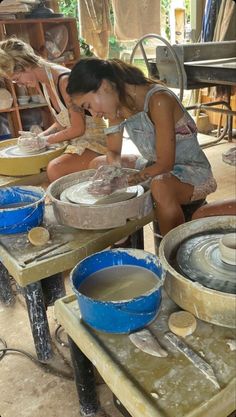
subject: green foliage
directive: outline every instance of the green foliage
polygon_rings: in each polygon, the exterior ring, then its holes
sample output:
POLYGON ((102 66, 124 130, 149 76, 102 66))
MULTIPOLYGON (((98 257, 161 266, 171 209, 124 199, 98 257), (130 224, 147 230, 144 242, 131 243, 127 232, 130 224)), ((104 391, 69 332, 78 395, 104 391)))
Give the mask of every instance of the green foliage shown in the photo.
POLYGON ((121 45, 121 43, 117 41, 116 37, 113 35, 109 37, 109 57, 112 58, 118 58, 120 55, 120 51, 124 50, 125 49, 123 45, 121 45))
POLYGON ((171 0, 161 0, 161 15, 164 16, 164 20, 165 34, 167 39, 170 40, 170 10, 171 0))
POLYGON ((69 16, 74 17, 78 19, 78 1, 76 0, 59 0, 59 6, 60 12, 64 14, 65 16, 69 16))
MULTIPOLYGON (((161 15, 164 16, 165 30, 165 34, 167 39, 170 40, 170 11, 171 3, 174 4, 174 1, 172 0, 161 0, 161 15)), ((190 21, 190 1, 192 0, 186 0, 184 1, 185 13, 185 17, 186 23, 189 23, 190 21)))

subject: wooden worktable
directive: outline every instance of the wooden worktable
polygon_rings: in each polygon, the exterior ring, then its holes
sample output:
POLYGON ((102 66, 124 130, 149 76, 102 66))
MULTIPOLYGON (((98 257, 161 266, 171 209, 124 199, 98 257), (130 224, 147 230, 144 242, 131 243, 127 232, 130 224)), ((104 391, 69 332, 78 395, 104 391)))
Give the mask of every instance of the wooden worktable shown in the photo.
POLYGON ((153 214, 137 220, 128 221, 124 226, 112 229, 91 231, 78 229, 61 225, 56 222, 53 214, 51 204, 46 207, 45 221, 43 225, 49 230, 51 239, 48 243, 42 247, 38 248, 30 244, 27 238, 27 233, 12 235, 0 235, 0 255, 1 261, 20 286, 24 287, 29 284, 48 277, 54 274, 65 271, 72 268, 82 259, 91 254, 102 250, 128 235, 133 233, 141 228, 153 220, 153 214))
POLYGON ((91 411, 95 412, 98 406, 90 394, 94 389, 95 381, 86 382, 89 375, 83 374, 83 360, 87 370, 89 366, 87 359, 94 365, 115 396, 127 411, 123 416, 145 417, 225 417, 235 410, 236 406, 235 390, 236 386, 236 352, 232 350, 226 342, 235 338, 235 330, 217 326, 198 320, 197 328, 194 334, 186 337, 185 342, 212 366, 221 389, 219 389, 181 353, 162 337, 168 329, 168 318, 170 313, 179 309, 164 293, 160 312, 157 318, 149 327, 160 343, 168 352, 168 357, 160 358, 149 355, 137 349, 131 342, 127 335, 107 334, 93 330, 84 324, 81 320, 78 303, 74 295, 63 298, 55 302, 55 314, 57 319, 68 334, 70 339, 72 357, 75 368, 76 381, 80 402, 81 414, 85 415, 91 411))

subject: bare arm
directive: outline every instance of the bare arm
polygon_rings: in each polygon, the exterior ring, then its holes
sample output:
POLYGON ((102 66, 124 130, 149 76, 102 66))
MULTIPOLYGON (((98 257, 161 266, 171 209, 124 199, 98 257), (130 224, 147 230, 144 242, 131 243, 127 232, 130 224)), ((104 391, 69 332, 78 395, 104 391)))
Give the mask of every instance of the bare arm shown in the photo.
POLYGON ((56 122, 54 123, 47 129, 38 135, 41 136, 47 136, 51 134, 55 133, 61 130, 61 125, 60 127, 59 123, 56 122))

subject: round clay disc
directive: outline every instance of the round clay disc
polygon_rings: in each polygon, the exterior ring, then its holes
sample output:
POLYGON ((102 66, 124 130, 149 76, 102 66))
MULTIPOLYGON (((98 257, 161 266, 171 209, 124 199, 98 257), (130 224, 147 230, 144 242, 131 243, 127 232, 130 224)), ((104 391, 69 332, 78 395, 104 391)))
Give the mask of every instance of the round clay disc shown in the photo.
POLYGON ((197 324, 196 318, 190 313, 185 311, 179 311, 174 313, 173 313, 169 316, 168 323, 169 329, 174 333, 179 336, 185 337, 186 336, 191 334, 195 331, 197 324))
POLYGON ((28 238, 31 243, 32 244, 36 246, 41 246, 47 243, 50 238, 50 235, 48 230, 42 227, 33 227, 28 233, 28 238))

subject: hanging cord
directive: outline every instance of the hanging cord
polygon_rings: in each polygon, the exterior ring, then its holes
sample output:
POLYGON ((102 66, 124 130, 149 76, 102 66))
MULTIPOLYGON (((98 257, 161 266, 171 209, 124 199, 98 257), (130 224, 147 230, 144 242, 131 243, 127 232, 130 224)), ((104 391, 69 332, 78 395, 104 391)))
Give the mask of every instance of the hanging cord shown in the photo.
MULTIPOLYGON (((11 353, 17 353, 25 356, 29 359, 37 366, 44 370, 46 372, 58 377, 63 378, 69 380, 73 380, 74 378, 73 374, 62 371, 59 371, 54 368, 50 365, 44 362, 39 360, 32 355, 25 351, 20 349, 10 348, 7 345, 6 341, 2 338, 0 337, 0 361, 3 359, 6 354, 11 353), (2 344, 3 347, 1 347, 2 344)), ((67 366, 71 369, 72 369, 70 363, 66 360, 64 356, 62 356, 63 359, 67 366)), ((58 349, 56 350, 60 353, 58 349)))
POLYGON ((63 330, 64 332, 64 330, 61 325, 58 325, 58 326, 55 331, 55 338, 58 343, 62 346, 68 348, 69 348, 69 343, 67 342, 65 342, 61 339, 60 335, 63 330))
POLYGON ((161 239, 164 237, 159 233, 155 232, 152 226, 151 227, 151 223, 149 223, 148 226, 151 231, 155 237, 157 237, 161 239))

